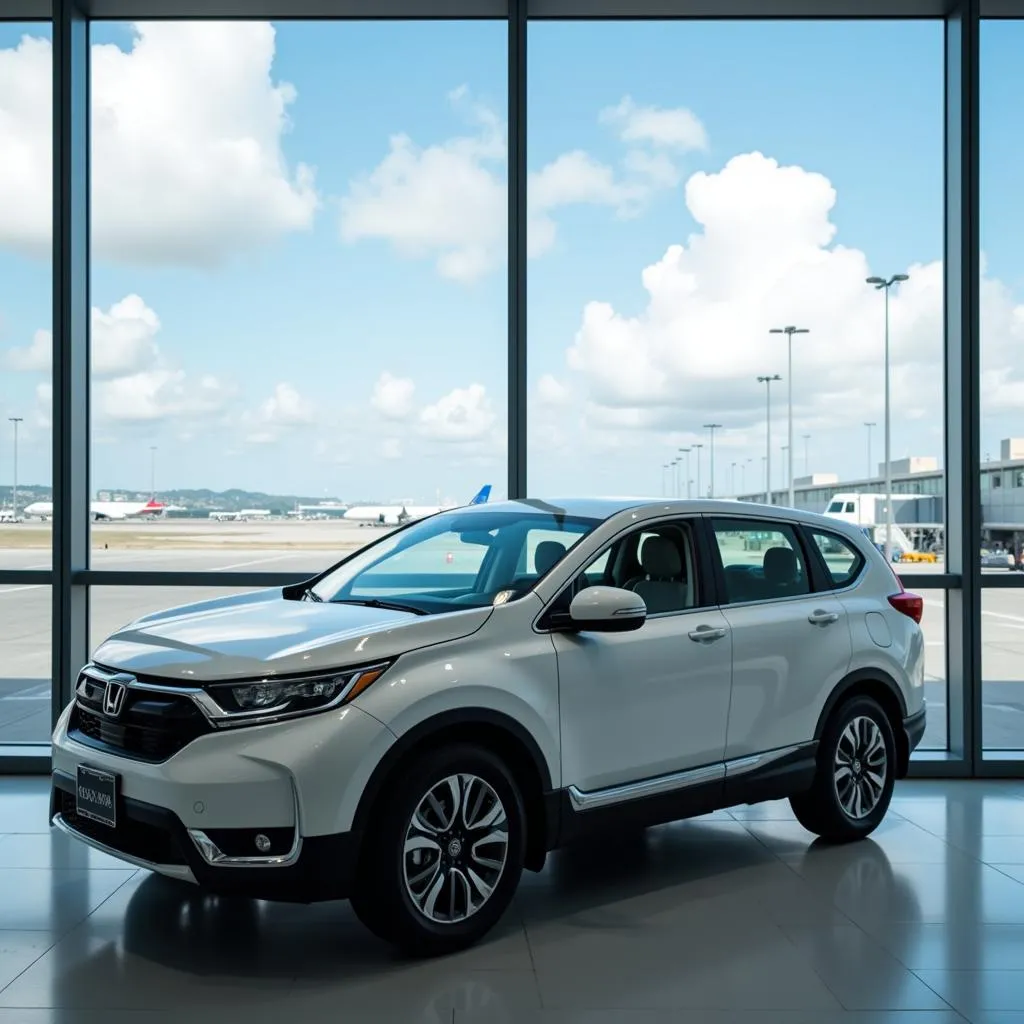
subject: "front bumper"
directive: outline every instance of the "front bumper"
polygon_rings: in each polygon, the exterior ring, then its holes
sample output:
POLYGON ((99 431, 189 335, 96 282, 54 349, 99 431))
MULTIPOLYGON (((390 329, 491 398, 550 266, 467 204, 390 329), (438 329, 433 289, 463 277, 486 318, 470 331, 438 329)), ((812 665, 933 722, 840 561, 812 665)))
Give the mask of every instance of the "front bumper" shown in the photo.
MULTIPOLYGON (((209 840, 208 833, 188 829, 173 811, 121 795, 118 799, 116 827, 111 828, 79 816, 75 809, 75 777, 57 770, 52 774, 51 822, 57 828, 96 849, 134 865, 182 881, 193 883, 214 894, 276 901, 306 903, 345 898, 350 894, 359 848, 359 834, 351 832, 302 838, 296 827, 288 851, 278 856, 255 858, 225 855, 209 840)), ((208 830, 218 840, 225 830, 208 830)))

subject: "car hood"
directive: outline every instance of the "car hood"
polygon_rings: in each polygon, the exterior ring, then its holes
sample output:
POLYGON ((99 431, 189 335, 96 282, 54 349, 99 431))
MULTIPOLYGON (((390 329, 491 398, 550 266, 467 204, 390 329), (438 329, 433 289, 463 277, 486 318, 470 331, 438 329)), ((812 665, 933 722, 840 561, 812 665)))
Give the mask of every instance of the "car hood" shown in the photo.
POLYGON ((426 646, 451 641, 469 635, 481 627, 493 610, 488 607, 430 616, 362 606, 287 600, 275 589, 186 605, 138 618, 113 634, 93 654, 99 665, 141 675, 196 683, 321 671, 375 662, 426 646))

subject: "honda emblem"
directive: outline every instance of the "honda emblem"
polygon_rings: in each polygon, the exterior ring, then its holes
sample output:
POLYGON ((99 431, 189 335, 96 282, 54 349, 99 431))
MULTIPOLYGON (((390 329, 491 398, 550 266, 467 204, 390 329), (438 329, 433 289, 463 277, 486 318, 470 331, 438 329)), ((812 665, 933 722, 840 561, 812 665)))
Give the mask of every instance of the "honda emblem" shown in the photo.
POLYGON ((126 686, 122 683, 114 681, 107 681, 103 697, 103 711, 105 715, 114 718, 118 718, 123 709, 126 695, 126 686))

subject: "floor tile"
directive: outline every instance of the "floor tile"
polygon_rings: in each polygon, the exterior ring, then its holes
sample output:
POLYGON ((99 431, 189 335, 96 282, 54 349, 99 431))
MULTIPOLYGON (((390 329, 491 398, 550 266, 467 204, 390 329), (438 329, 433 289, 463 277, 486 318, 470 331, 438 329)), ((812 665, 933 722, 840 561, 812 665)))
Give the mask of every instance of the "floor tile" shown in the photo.
POLYGON ((61 832, 52 828, 48 834, 28 833, 12 835, 0 842, 0 873, 8 868, 43 868, 61 870, 103 869, 126 870, 125 862, 104 854, 61 832))
POLYGON ((923 970, 916 972, 927 985, 942 996, 952 1007, 971 1020, 983 1012, 996 1011, 1024 1012, 1024 968, 1014 971, 999 970, 979 971, 923 970))
POLYGON ((834 925, 829 927, 805 927, 783 926, 783 930, 810 965, 847 1010, 949 1010, 950 1006, 891 954, 857 926, 834 925))
POLYGON ((43 931, 0 931, 0 991, 15 979, 54 944, 56 938, 43 931))
POLYGON ((44 868, 4 868, 2 872, 4 891, 0 904, 0 930, 40 930, 59 934, 67 931, 83 920, 116 891, 118 887, 134 875, 136 870, 52 870, 44 868))

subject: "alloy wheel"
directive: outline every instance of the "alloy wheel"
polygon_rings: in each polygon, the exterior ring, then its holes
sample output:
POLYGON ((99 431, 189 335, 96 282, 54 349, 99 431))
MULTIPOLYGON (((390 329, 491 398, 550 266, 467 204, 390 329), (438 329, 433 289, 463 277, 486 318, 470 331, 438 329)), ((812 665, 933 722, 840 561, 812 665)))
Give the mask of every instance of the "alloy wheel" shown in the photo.
POLYGON ((884 793, 888 769, 886 745, 881 729, 871 717, 861 715, 852 719, 843 730, 836 748, 833 767, 833 776, 836 795, 843 810, 851 819, 862 820, 876 809, 884 793))
POLYGON ((487 903, 502 877, 507 859, 509 840, 507 810, 493 787, 475 774, 458 774, 448 776, 434 784, 418 803, 406 830, 403 854, 403 871, 406 890, 416 909, 431 922, 439 924, 456 924, 474 915, 487 903))

